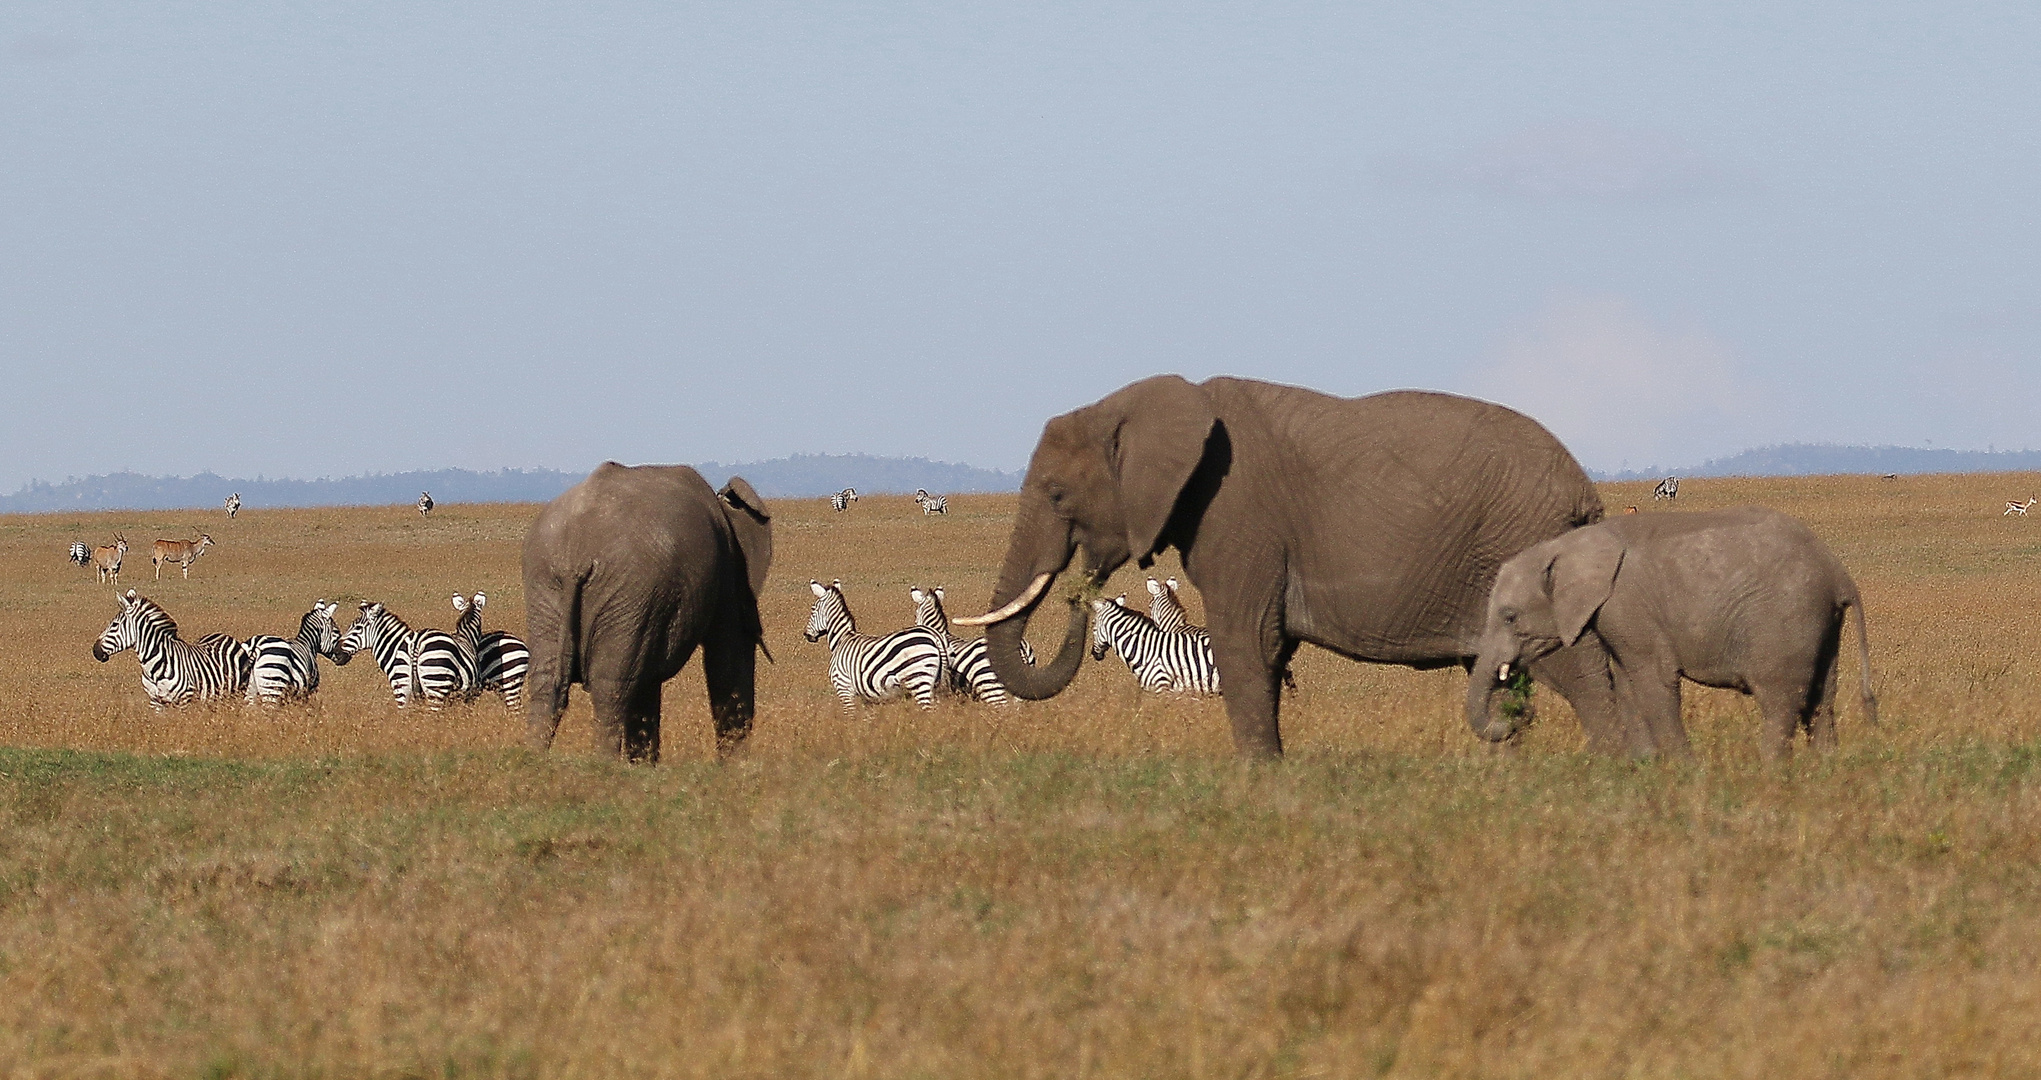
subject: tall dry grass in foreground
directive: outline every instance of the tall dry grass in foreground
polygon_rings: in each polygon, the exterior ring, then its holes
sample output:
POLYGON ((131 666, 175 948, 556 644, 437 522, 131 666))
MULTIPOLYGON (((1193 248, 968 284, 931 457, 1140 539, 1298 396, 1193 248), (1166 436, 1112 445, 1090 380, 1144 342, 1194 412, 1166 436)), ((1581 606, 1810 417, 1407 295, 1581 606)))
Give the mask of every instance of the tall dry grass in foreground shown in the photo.
MULTIPOLYGON (((367 658, 334 672, 314 705, 267 714, 234 708, 151 715, 131 655, 101 667, 86 652, 114 609, 106 591, 61 558, 69 539, 171 535, 195 514, 0 518, 0 644, 0 769, 0 1066, 17 1075, 1398 1076, 2041 1074, 2041 912, 2033 565, 2041 523, 1997 514, 2034 476, 1690 482, 1678 509, 1756 500, 1803 517, 1837 549, 1865 592, 1885 726, 1868 731, 1846 693, 1840 755, 1766 774, 1755 765, 1756 710, 1743 698, 1690 688, 1695 765, 1587 760, 1566 708, 1548 694, 1521 756, 1490 757, 1458 718, 1462 676, 1359 666, 1307 650, 1284 714, 1290 761, 1248 768, 1230 760, 1221 705, 1143 697, 1115 659, 1088 666, 1062 698, 1001 711, 951 704, 925 716, 898 705, 844 717, 825 684, 823 647, 800 642, 809 577, 841 577, 865 626, 905 624, 908 584, 945 584, 958 613, 987 597, 1011 501, 956 499, 951 518, 923 519, 905 499, 868 499, 839 516, 819 501, 779 504, 758 731, 742 761, 716 765, 695 672, 668 687, 665 767, 635 770, 585 755, 587 711, 579 697, 554 755, 518 751, 519 725, 493 706, 397 713, 367 658)), ((153 583, 131 554, 124 580, 167 606, 187 633, 285 631, 316 597, 381 599, 414 622, 449 625, 451 591, 488 590, 492 625, 521 629, 517 549, 533 507, 443 507, 429 521, 395 508, 207 515, 219 546, 185 580, 153 583)), ((1615 485, 1604 497, 1650 511, 1647 485, 1615 485)))

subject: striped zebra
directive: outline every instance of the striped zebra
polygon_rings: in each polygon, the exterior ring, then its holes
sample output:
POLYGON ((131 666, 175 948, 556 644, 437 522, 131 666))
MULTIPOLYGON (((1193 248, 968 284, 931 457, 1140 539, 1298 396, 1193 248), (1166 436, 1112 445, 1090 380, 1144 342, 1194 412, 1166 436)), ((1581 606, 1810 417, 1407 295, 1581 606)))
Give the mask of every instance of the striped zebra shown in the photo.
POLYGON ((1146 586, 1151 598, 1150 618, 1164 633, 1206 632, 1205 628, 1191 624, 1178 596, 1179 582, 1173 576, 1162 583, 1151 577, 1147 579, 1146 586))
POLYGON ((811 643, 827 637, 830 653, 829 678, 847 713, 860 701, 876 702, 907 692, 923 710, 932 709, 935 689, 944 677, 944 643, 928 630, 919 625, 882 636, 859 634, 853 617, 842 594, 840 579, 827 586, 811 579, 811 590, 816 597, 804 636, 811 643))
MULTIPOLYGON (((939 586, 931 591, 910 588, 910 596, 914 603, 916 623, 933 634, 944 646, 944 684, 953 692, 967 695, 989 704, 1003 705, 1012 700, 993 670, 984 638, 959 638, 949 634, 949 621, 943 606, 944 590, 939 586)), ((1024 639, 1021 644, 1022 659, 1032 667, 1035 658, 1032 649, 1024 639)))
POLYGON ((845 511, 858 500, 858 495, 854 488, 847 487, 841 491, 831 495, 829 499, 833 510, 837 512, 845 511))
POLYGON ((251 653, 245 644, 225 634, 209 634, 194 645, 180 640, 175 622, 160 606, 130 590, 117 601, 122 609, 95 643, 91 654, 102 664, 124 649, 134 648, 141 665, 143 686, 150 705, 156 709, 235 696, 241 692, 250 675, 251 653))
POLYGON ((1655 488, 1652 496, 1654 501, 1662 499, 1671 500, 1676 498, 1679 485, 1679 478, 1674 475, 1665 477, 1655 488))
POLYGON ((458 594, 454 594, 452 603, 457 613, 456 629, 452 632, 433 629, 415 630, 407 646, 410 663, 410 699, 420 701, 436 711, 450 701, 471 699, 477 689, 480 643, 479 610, 458 594))
POLYGON ((1102 660, 1108 648, 1120 655, 1144 689, 1152 691, 1189 691, 1202 694, 1220 694, 1219 675, 1208 632, 1190 631, 1172 634, 1164 632, 1149 617, 1127 607, 1123 596, 1110 600, 1093 600, 1094 623, 1091 653, 1095 660, 1102 660))
POLYGON ((415 505, 422 517, 429 516, 435 505, 434 501, 428 491, 422 491, 421 496, 415 505))
POLYGON ((91 548, 83 542, 75 541, 69 545, 68 558, 78 566, 82 568, 91 564, 91 548))
POLYGON ((359 605, 359 612, 340 644, 340 650, 350 656, 365 651, 371 652, 379 669, 388 681, 397 707, 404 708, 408 703, 411 683, 410 674, 409 647, 412 631, 407 624, 379 602, 364 600, 359 605))
POLYGON ((503 631, 483 633, 479 643, 477 688, 481 692, 496 692, 501 696, 507 711, 514 715, 522 715, 525 678, 530 662, 530 651, 522 639, 503 631))
POLYGON ((120 571, 128 545, 123 536, 116 532, 113 545, 94 547, 92 557, 99 581, 103 584, 110 582, 118 588, 120 571))
POLYGON ((914 498, 916 503, 920 505, 923 510, 925 516, 935 514, 947 514, 947 497, 942 495, 932 495, 924 489, 917 489, 914 498))
POLYGON ((238 492, 234 492, 222 502, 226 514, 230 519, 235 517, 242 504, 241 498, 238 492))
POLYGON ((341 636, 332 618, 339 605, 321 599, 302 617, 296 636, 288 639, 269 635, 258 635, 249 639, 247 646, 253 654, 253 664, 245 695, 248 704, 272 706, 308 697, 317 690, 321 678, 317 658, 324 654, 338 666, 346 664, 353 654, 340 651, 341 636))

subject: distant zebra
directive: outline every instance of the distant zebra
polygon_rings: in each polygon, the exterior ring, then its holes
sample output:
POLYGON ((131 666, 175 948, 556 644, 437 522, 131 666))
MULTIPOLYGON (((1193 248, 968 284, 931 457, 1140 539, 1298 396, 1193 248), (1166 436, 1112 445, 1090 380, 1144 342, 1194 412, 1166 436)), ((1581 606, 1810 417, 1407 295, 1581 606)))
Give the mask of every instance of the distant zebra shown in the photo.
POLYGON ((2016 501, 2007 501, 2002 516, 2009 516, 2013 515, 2026 516, 2028 512, 2038 501, 2032 496, 2024 503, 2016 501))
POLYGON ((241 497, 237 491, 222 502, 226 514, 230 519, 236 516, 241 505, 241 497))
POLYGON ((1179 583, 1173 576, 1161 584, 1151 577, 1147 579, 1146 585, 1151 598, 1150 619, 1165 633, 1205 632, 1205 628, 1190 624, 1177 594, 1179 583))
POLYGON ((408 704, 410 689, 409 643, 413 633, 408 625, 378 602, 364 600, 359 605, 359 613, 340 642, 341 651, 350 656, 363 651, 369 651, 390 685, 397 707, 403 708, 408 704))
POLYGON ((134 648, 141 665, 143 686, 151 707, 158 709, 238 695, 250 677, 251 653, 246 645, 225 634, 210 634, 194 645, 180 640, 175 622, 161 607, 130 589, 119 601, 122 609, 93 646, 93 658, 103 663, 125 649, 134 648))
POLYGON ((94 547, 92 557, 100 584, 111 582, 118 588, 121 565, 128 546, 123 536, 116 532, 113 545, 94 547))
POLYGON ((858 500, 858 495, 854 488, 847 487, 841 491, 831 495, 829 498, 833 511, 842 512, 847 510, 849 506, 858 500))
POLYGON ((415 505, 422 517, 428 516, 433 509, 435 504, 428 491, 422 491, 420 498, 415 505))
POLYGON ((811 590, 816 597, 804 636, 811 643, 827 637, 830 653, 829 678, 847 713, 860 701, 876 702, 907 692, 923 710, 933 708, 933 695, 944 674, 944 644, 930 631, 917 625, 882 637, 858 633, 853 617, 842 594, 840 579, 827 587, 811 579, 811 590))
POLYGON ((1678 476, 1674 475, 1665 477, 1654 489, 1652 496, 1654 501, 1662 499, 1671 500, 1676 498, 1680 482, 1678 476))
POLYGON ((914 498, 916 503, 920 505, 924 512, 925 516, 935 514, 947 514, 947 497, 943 495, 932 495, 924 489, 917 489, 914 498))
POLYGON ((1215 695, 1220 693, 1219 674, 1208 633, 1201 631, 1170 634, 1161 630, 1149 617, 1126 607, 1124 596, 1109 600, 1095 600, 1092 604, 1094 615, 1092 657, 1101 661, 1109 648, 1121 656, 1144 689, 1158 692, 1173 690, 1215 695))
POLYGON ((91 548, 83 542, 74 541, 69 545, 68 554, 68 559, 82 568, 91 564, 91 548))
MULTIPOLYGON (((954 692, 968 695, 989 704, 1004 705, 1010 701, 1009 694, 993 670, 984 638, 958 638, 949 634, 949 621, 943 606, 944 590, 939 586, 928 592, 916 587, 910 589, 910 596, 915 604, 916 624, 928 630, 943 644, 945 657, 944 671, 946 687, 954 692)), ((1033 649, 1023 639, 1019 645, 1023 661, 1031 666, 1035 663, 1033 649)))
POLYGON ((332 617, 339 605, 321 599, 302 617, 297 635, 289 639, 268 635, 258 635, 249 639, 248 647, 253 654, 253 664, 245 694, 247 704, 272 706, 307 697, 317 690, 321 678, 317 658, 323 654, 338 666, 346 664, 353 654, 341 651, 341 637, 332 617))

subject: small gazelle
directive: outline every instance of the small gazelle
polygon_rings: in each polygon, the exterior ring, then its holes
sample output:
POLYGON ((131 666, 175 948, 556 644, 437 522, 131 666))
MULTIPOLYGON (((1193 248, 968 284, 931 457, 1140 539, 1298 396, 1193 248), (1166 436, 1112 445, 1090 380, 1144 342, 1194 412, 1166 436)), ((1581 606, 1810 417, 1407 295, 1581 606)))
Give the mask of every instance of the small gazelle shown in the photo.
POLYGON ((2026 502, 2010 501, 2005 502, 2005 509, 2002 516, 2009 516, 2013 515, 2026 516, 2029 510, 2041 501, 2031 496, 2026 502))

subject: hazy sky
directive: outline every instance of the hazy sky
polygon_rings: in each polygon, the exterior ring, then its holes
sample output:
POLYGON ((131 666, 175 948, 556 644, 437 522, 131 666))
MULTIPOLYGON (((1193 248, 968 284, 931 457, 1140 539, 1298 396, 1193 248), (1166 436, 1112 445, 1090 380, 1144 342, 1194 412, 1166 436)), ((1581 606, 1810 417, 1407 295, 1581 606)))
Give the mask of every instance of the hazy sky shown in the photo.
POLYGON ((1044 419, 1153 372, 1254 375, 1352 395, 1408 385, 1454 390, 1514 404, 1549 424, 1590 467, 1676 465, 1781 440, 2041 447, 2041 8, 2033 4, 1014 4, 104 4, 0 3, 0 487, 118 469, 311 477, 441 466, 587 468, 600 461, 741 461, 807 451, 918 455, 1011 469, 1023 464, 1044 419))

